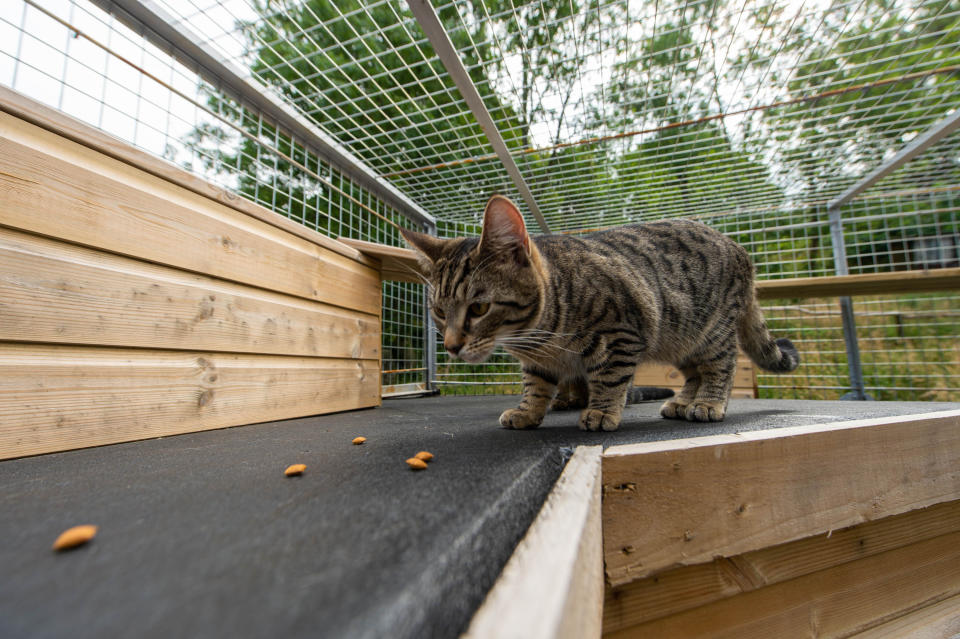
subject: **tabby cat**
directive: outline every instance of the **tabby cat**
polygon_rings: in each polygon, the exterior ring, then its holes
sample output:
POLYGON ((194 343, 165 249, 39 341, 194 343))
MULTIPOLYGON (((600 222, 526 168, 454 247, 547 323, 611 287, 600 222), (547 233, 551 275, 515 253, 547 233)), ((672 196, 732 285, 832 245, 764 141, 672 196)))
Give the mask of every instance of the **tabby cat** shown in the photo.
POLYGON ((582 406, 579 424, 585 430, 616 430, 638 362, 661 362, 675 365, 686 378, 681 392, 661 405, 662 417, 702 422, 723 420, 731 389, 738 345, 761 367, 772 372, 790 372, 798 366, 799 354, 788 338, 774 340, 766 327, 755 295, 754 270, 747 252, 731 239, 701 223, 687 220, 665 220, 616 228, 581 237, 553 235, 530 237, 517 207, 508 198, 496 195, 487 202, 481 238, 442 239, 406 230, 403 237, 418 251, 421 268, 430 288, 430 309, 450 354, 468 362, 483 362, 500 344, 523 364, 523 395, 518 407, 499 416, 502 427, 520 429, 539 426, 552 399, 556 408, 582 406))

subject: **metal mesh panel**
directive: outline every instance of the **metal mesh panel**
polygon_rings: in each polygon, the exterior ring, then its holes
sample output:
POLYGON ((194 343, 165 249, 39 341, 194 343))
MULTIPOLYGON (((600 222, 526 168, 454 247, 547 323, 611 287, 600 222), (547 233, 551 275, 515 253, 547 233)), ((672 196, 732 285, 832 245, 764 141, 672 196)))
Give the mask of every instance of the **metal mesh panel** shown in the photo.
MULTIPOLYGON (((957 338, 957 327, 960 322, 960 296, 955 293, 855 298, 854 302, 864 373, 865 391, 876 400, 957 401, 960 397, 960 342, 957 338)), ((810 299, 795 304, 769 303, 764 305, 768 324, 775 336, 792 338, 804 360, 796 372, 786 376, 759 373, 758 382, 761 398, 838 399, 849 391, 846 355, 839 306, 835 299, 810 299)))

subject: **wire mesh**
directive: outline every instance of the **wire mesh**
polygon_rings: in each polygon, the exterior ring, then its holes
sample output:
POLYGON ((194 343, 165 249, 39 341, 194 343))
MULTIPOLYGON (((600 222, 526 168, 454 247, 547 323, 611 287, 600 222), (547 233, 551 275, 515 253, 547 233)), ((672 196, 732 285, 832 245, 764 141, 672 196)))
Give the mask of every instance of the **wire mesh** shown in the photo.
MULTIPOLYGON (((857 328, 864 371, 865 390, 874 400, 959 401, 960 394, 960 343, 957 339, 957 326, 960 321, 960 294, 923 294, 854 298, 857 328)), ((792 339, 803 357, 800 367, 791 375, 758 374, 760 397, 809 399, 840 398, 850 390, 839 304, 836 299, 810 299, 787 305, 781 302, 764 304, 768 326, 775 336, 792 339)))

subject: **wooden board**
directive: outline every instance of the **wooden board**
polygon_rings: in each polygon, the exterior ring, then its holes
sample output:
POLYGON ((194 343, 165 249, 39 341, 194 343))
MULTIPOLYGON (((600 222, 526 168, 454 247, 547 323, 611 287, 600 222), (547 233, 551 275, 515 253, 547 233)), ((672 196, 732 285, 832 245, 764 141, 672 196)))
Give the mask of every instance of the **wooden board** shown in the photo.
POLYGON ((330 250, 375 268, 379 266, 375 261, 367 259, 358 251, 207 181, 188 172, 168 161, 135 148, 128 143, 90 126, 60 111, 51 108, 5 87, 0 86, 0 110, 89 148, 224 205, 330 250))
POLYGON ((339 241, 357 250, 363 254, 379 261, 382 279, 386 281, 398 281, 416 283, 423 283, 423 278, 413 250, 343 237, 339 237, 339 241))
POLYGON ((245 424, 380 405, 378 361, 169 351, 33 345, 0 343, 0 459, 245 424))
POLYGON ((658 574, 655 578, 641 579, 607 591, 604 610, 604 631, 609 633, 698 607, 710 603, 843 564, 873 556, 915 543, 960 531, 960 501, 952 501, 812 537, 698 565, 683 567, 658 574))
POLYGON ((604 454, 604 552, 608 580, 614 587, 671 567, 708 562, 719 556, 729 557, 960 497, 960 410, 940 413, 849 422, 654 443, 612 447, 604 454))
POLYGON ((511 557, 498 580, 473 618, 464 639, 587 639, 600 636, 603 598, 603 579, 600 520, 601 483, 600 478, 601 446, 581 446, 575 452, 531 527, 511 557))
POLYGON ((607 634, 607 638, 652 637, 663 639, 699 637, 741 639, 784 639, 813 637, 843 637, 875 627, 889 620, 960 593, 960 532, 944 535, 863 559, 847 563, 640 625, 607 634))
POLYGON ((909 637, 911 639, 942 639, 949 638, 956 639, 960 634, 960 594, 923 607, 875 627, 851 636, 850 639, 901 639, 909 637))
POLYGON ((300 298, 284 295, 60 242, 0 227, 0 340, 213 351, 314 356, 376 360, 380 357, 379 317, 300 298))
MULTIPOLYGON (((678 393, 683 385, 685 380, 681 372, 672 366, 654 363, 647 363, 638 367, 633 382, 635 386, 648 386, 668 388, 678 393)), ((745 354, 740 353, 737 359, 737 367, 734 376, 734 384, 731 395, 732 398, 756 398, 758 394, 756 375, 756 366, 745 354)))
POLYGON ((0 225, 196 272, 372 314, 380 313, 380 279, 377 270, 206 198, 13 117, 0 112, 0 225))
POLYGON ((950 290, 960 289, 960 268, 945 268, 940 269, 904 271, 837 276, 822 276, 806 278, 794 278, 778 280, 765 280, 757 282, 757 296, 761 299, 801 298, 870 295, 882 295, 950 290))

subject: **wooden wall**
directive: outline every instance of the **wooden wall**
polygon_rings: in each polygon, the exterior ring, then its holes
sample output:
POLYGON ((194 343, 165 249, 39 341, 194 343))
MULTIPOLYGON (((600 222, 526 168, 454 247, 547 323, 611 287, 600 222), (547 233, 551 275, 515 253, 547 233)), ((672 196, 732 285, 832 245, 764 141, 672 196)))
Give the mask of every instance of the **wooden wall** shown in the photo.
POLYGON ((603 628, 605 638, 635 637, 679 638, 702 637, 754 638, 950 636, 960 631, 960 441, 960 410, 935 413, 607 448, 603 458, 603 536, 607 584, 603 628))
POLYGON ((0 458, 4 458, 379 405, 381 279, 376 261, 246 201, 227 206, 222 191, 199 183, 196 178, 5 91, 0 94, 0 296, 0 458))

